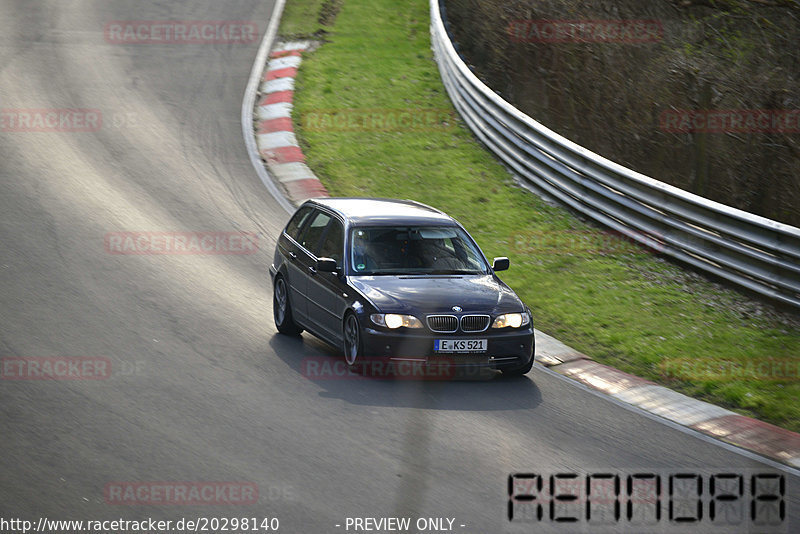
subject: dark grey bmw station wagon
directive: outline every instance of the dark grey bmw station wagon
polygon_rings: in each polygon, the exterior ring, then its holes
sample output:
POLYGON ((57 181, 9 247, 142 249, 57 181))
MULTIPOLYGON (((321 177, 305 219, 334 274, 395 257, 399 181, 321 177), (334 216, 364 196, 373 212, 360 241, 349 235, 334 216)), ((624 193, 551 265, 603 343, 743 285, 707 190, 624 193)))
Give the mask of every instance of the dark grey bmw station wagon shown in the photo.
POLYGON ((298 335, 304 330, 343 350, 347 364, 354 369, 365 362, 379 360, 395 366, 408 362, 421 366, 442 365, 498 369, 509 375, 523 375, 533 367, 534 335, 530 310, 495 273, 509 268, 508 258, 495 258, 491 266, 464 227, 443 212, 417 202, 385 199, 350 198, 311 199, 298 208, 279 238, 270 270, 274 292, 273 306, 275 325, 281 334, 298 335))

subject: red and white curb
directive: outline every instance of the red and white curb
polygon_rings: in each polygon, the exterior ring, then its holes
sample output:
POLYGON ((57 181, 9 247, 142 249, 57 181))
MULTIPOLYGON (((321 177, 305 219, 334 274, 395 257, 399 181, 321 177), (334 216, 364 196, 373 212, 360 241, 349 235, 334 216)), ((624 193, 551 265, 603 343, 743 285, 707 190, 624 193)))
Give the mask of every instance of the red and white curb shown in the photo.
POLYGON ((291 115, 294 90, 294 83, 298 68, 302 60, 302 53, 310 47, 312 43, 305 41, 280 43, 271 50, 269 62, 262 77, 260 88, 261 96, 256 106, 256 141, 259 152, 270 173, 282 187, 290 201, 297 206, 309 198, 330 196, 325 188, 307 165, 294 133, 291 115))
POLYGON ((536 358, 538 362, 563 375, 576 380, 623 402, 713 437, 800 469, 800 434, 751 418, 743 416, 729 410, 692 398, 638 377, 598 363, 546 334, 536 331, 536 358))

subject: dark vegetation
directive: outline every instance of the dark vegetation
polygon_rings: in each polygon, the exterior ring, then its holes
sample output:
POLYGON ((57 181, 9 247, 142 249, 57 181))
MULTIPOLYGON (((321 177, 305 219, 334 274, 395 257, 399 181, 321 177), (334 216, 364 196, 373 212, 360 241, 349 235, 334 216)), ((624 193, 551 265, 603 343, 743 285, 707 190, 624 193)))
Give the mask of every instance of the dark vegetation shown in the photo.
POLYGON ((706 132, 670 132, 664 126, 664 114, 676 110, 763 110, 798 113, 800 109, 800 3, 796 0, 610 0, 588 2, 576 0, 445 0, 450 28, 460 52, 485 83, 535 119, 564 136, 612 160, 657 179, 717 201, 785 223, 800 226, 800 134, 796 115, 793 130, 768 132, 736 131, 706 132), (518 21, 563 20, 630 20, 656 20, 664 30, 661 38, 646 43, 544 43, 513 39, 509 29, 518 21))

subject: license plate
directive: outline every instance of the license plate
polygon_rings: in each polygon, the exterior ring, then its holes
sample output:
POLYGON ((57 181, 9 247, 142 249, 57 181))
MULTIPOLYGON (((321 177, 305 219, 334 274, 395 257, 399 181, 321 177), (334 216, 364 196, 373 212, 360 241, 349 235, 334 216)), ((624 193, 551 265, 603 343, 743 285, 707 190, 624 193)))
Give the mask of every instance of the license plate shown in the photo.
POLYGON ((464 353, 486 352, 488 348, 488 341, 485 339, 472 339, 468 340, 462 339, 438 339, 434 341, 434 351, 438 352, 455 353, 453 352, 464 353))

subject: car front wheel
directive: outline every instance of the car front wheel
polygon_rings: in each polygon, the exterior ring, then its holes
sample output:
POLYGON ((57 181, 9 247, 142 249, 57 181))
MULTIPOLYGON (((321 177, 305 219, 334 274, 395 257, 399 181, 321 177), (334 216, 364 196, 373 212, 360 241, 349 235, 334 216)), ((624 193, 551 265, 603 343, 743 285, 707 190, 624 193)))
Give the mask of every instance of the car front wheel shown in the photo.
POLYGON ((297 336, 304 330, 294 322, 289 296, 288 286, 282 276, 278 276, 275 281, 273 296, 273 312, 275 325, 279 333, 290 336, 297 336))
POLYGON ((344 342, 343 346, 345 359, 348 365, 351 369, 357 366, 362 355, 362 345, 361 341, 360 328, 357 317, 352 313, 348 313, 345 318, 343 328, 343 334, 344 342))

